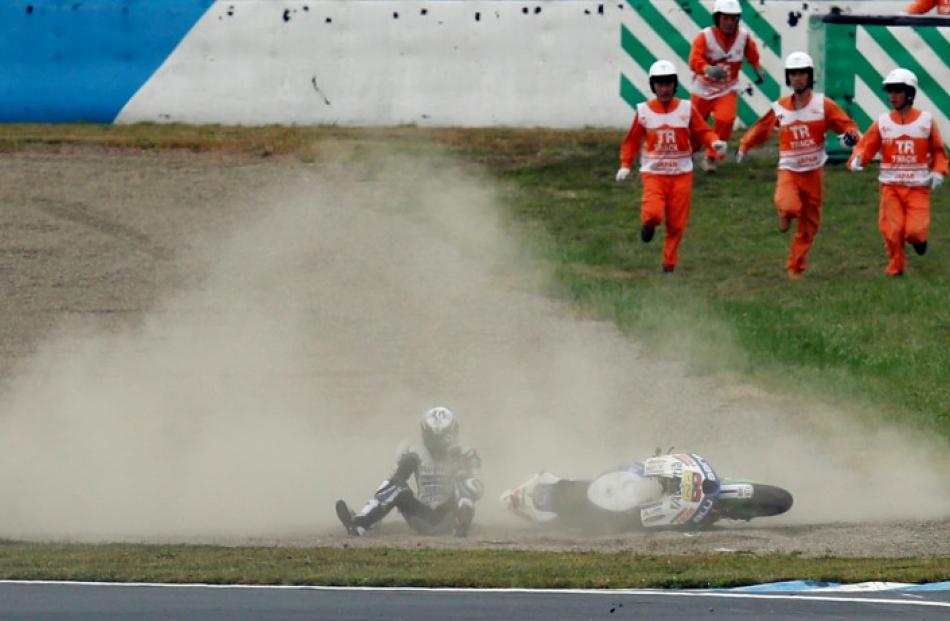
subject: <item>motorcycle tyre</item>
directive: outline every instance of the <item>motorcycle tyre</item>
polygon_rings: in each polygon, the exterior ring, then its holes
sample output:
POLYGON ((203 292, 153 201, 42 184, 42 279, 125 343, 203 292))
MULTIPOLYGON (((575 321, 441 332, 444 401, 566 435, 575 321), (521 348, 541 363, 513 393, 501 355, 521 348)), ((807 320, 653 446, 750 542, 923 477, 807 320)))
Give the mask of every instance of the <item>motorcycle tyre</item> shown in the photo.
POLYGON ((753 487, 753 496, 748 499, 735 499, 721 502, 718 508, 718 518, 749 521, 754 518, 779 515, 788 511, 793 506, 793 498, 790 492, 778 486, 756 483, 750 483, 753 487))

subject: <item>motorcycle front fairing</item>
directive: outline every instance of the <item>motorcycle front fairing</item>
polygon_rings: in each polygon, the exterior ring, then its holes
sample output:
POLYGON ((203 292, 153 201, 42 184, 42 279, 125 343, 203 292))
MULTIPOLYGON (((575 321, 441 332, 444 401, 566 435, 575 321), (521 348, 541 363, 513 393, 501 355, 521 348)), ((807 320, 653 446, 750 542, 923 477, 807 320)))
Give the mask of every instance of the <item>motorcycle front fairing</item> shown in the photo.
POLYGON ((677 453, 650 458, 643 463, 643 476, 653 478, 661 483, 665 492, 660 500, 640 507, 640 515, 642 526, 650 528, 675 526, 689 528, 697 528, 716 520, 714 510, 720 491, 720 480, 714 470, 702 456, 694 453, 677 453))
POLYGON ((719 477, 700 455, 680 453, 657 457, 616 467, 592 479, 564 479, 547 472, 539 472, 517 487, 503 493, 501 499, 512 513, 536 523, 560 522, 589 528, 672 527, 687 528, 698 527, 716 518, 712 511, 719 493, 719 477))

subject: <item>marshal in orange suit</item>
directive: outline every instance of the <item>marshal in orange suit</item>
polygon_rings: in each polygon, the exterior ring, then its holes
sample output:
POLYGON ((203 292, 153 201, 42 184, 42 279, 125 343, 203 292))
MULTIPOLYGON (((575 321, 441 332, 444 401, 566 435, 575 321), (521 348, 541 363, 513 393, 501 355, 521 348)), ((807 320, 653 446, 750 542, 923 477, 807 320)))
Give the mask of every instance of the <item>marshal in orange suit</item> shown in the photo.
POLYGON ((809 55, 800 51, 790 53, 785 62, 786 83, 794 92, 774 102, 769 111, 752 126, 741 139, 736 158, 741 163, 748 150, 765 142, 771 134, 774 128, 778 128, 779 155, 775 201, 779 216, 779 231, 788 231, 792 220, 797 220, 797 227, 786 264, 787 273, 790 279, 799 279, 806 269, 806 257, 819 230, 823 205, 823 171, 827 156, 825 149, 825 136, 829 129, 839 134, 843 145, 853 147, 860 137, 857 126, 836 103, 822 94, 813 92, 814 80, 814 63, 809 55))
POLYGON ((916 75, 907 69, 896 68, 885 77, 883 85, 893 110, 879 116, 856 147, 849 163, 850 170, 858 171, 880 151, 881 157, 879 178, 880 186, 880 199, 878 225, 883 238, 888 261, 885 273, 890 276, 902 276, 906 266, 905 243, 910 243, 919 256, 927 252, 930 220, 930 194, 942 184, 950 165, 940 133, 932 115, 913 106, 918 84, 916 75))
POLYGON ((656 97, 638 105, 632 125, 621 146, 620 159, 621 166, 616 176, 618 182, 626 180, 630 175, 632 163, 639 154, 641 159, 640 174, 643 185, 641 208, 641 240, 648 243, 653 239, 656 227, 665 221, 666 229, 662 258, 663 272, 672 273, 678 263, 680 243, 689 219, 693 178, 692 144, 703 144, 718 153, 724 153, 727 145, 708 126, 689 101, 676 98, 674 94, 678 85, 678 78, 674 64, 665 60, 657 60, 649 69, 650 88, 656 97))

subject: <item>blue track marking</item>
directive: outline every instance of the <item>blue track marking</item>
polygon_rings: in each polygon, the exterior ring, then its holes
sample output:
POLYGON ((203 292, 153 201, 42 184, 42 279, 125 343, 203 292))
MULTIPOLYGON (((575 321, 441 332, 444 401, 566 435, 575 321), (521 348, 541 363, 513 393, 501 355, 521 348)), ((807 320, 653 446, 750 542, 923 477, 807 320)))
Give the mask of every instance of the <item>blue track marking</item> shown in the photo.
POLYGON ((4 0, 0 5, 0 122, 60 122, 83 121, 111 123, 129 100, 167 58, 215 0, 4 0))

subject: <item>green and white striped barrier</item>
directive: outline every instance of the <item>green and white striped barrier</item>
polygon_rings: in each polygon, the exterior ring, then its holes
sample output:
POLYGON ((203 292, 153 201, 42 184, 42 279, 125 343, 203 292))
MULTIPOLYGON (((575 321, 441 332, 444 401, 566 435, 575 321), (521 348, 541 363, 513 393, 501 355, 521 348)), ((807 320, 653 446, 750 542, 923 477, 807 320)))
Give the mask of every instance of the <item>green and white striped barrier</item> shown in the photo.
MULTIPOLYGON (((739 0, 743 10, 742 21, 757 44, 767 77, 762 85, 756 85, 754 71, 747 65, 743 66, 737 124, 747 127, 768 110, 770 103, 785 93, 783 59, 788 53, 798 50, 809 51, 816 60, 817 89, 825 91, 847 110, 863 129, 886 108, 887 100, 880 86, 884 74, 894 67, 903 66, 917 73, 920 80, 919 106, 933 112, 945 133, 950 132, 947 115, 950 111, 950 19, 928 18, 893 18, 906 6, 906 2, 866 0, 840 3, 769 0, 762 2, 739 0), (857 14, 885 16, 865 25, 844 22, 861 21, 857 14), (834 10, 840 22, 823 20, 834 10)), ((631 108, 647 97, 647 67, 658 58, 672 59, 678 66, 682 82, 687 84, 692 74, 687 63, 692 40, 703 28, 712 24, 712 0, 625 0, 620 36, 624 57, 620 81, 620 95, 631 108)), ((678 95, 688 96, 684 87, 678 95)))
POLYGON ((918 18, 872 18, 856 16, 829 16, 825 18, 811 18, 811 47, 814 57, 822 59, 823 78, 826 93, 833 98, 864 128, 889 108, 886 94, 881 88, 882 79, 893 68, 899 66, 909 69, 917 75, 919 84, 915 105, 932 113, 945 136, 950 129, 950 46, 950 19, 918 18))

